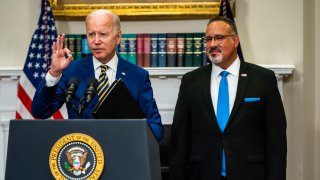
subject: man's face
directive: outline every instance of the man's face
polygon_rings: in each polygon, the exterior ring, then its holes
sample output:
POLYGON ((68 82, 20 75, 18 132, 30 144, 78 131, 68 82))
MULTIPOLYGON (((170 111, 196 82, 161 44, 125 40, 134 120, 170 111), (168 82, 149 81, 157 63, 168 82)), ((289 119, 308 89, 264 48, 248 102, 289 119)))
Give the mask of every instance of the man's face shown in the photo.
POLYGON ((237 56, 237 47, 239 43, 239 39, 238 36, 233 34, 232 31, 231 27, 226 23, 222 21, 216 21, 211 23, 207 26, 206 35, 206 52, 209 59, 215 64, 220 67, 225 69, 229 67, 236 58, 237 56))
POLYGON ((91 49, 94 57, 100 61, 100 62, 105 63, 109 62, 111 59, 115 54, 117 44, 120 42, 121 38, 121 31, 115 32, 114 27, 113 18, 112 16, 100 15, 96 15, 98 16, 93 16, 88 19, 86 25, 86 33, 89 46, 91 49))

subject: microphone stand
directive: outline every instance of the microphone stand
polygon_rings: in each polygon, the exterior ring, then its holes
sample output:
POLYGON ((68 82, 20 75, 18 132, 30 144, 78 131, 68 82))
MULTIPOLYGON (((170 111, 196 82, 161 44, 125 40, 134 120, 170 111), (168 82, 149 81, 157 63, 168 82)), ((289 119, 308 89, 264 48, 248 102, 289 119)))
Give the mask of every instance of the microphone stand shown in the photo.
MULTIPOLYGON (((71 110, 77 113, 77 118, 81 118, 83 114, 84 111, 87 107, 91 101, 96 95, 96 90, 98 85, 98 81, 94 78, 90 78, 88 84, 87 88, 85 91, 84 97, 81 98, 80 101, 79 101, 79 97, 76 96, 74 90, 75 89, 77 89, 77 85, 73 90, 70 86, 69 95, 68 93, 69 97, 71 95, 70 99, 68 98, 67 97, 66 104, 68 109, 73 109, 71 110), (80 102, 77 108, 74 103, 71 102, 71 99, 74 99, 76 102, 80 102)), ((72 85, 71 83, 70 85, 72 85)))
POLYGON ((96 90, 98 85, 98 81, 94 78, 90 78, 92 79, 89 79, 87 88, 84 93, 84 96, 80 99, 79 110, 79 112, 78 110, 80 116, 82 116, 83 112, 87 107, 92 100, 96 95, 96 90))
POLYGON ((86 99, 84 97, 80 99, 80 101, 78 111, 79 116, 82 116, 83 112, 86 108, 88 104, 85 100, 85 103, 82 102, 86 99))
MULTIPOLYGON (((81 114, 79 114, 78 110, 75 105, 76 104, 72 103, 71 99, 70 101, 66 102, 66 105, 69 110, 69 108, 71 109, 75 112, 76 112, 78 120, 81 116, 81 114)), ((75 100, 78 100, 80 98, 76 97, 75 100)))
POLYGON ((94 97, 95 96, 95 94, 92 98, 88 99, 85 97, 81 98, 80 101, 79 107, 78 109, 78 113, 80 117, 81 117, 84 111, 87 107, 94 97))

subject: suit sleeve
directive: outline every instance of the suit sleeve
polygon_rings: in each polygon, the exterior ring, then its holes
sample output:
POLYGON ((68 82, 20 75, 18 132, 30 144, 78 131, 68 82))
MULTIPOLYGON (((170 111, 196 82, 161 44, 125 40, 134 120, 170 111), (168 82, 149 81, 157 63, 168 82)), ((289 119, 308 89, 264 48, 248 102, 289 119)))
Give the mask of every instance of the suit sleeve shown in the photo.
POLYGON ((46 84, 45 78, 39 85, 37 89, 36 90, 32 103, 32 115, 36 118, 46 119, 50 117, 57 111, 60 109, 64 102, 64 92, 63 88, 64 84, 61 78, 60 82, 56 85, 52 87, 48 87, 44 84, 46 84))
POLYGON ((144 77, 143 83, 141 84, 142 86, 140 91, 139 102, 141 108, 145 114, 148 122, 154 135, 158 142, 162 140, 163 134, 163 128, 161 120, 161 117, 155 100, 153 97, 153 91, 151 85, 148 72, 147 72, 144 77))
POLYGON ((285 113, 280 94, 277 85, 277 81, 275 75, 273 74, 269 81, 268 95, 266 99, 265 124, 265 133, 266 153, 267 159, 266 157, 267 167, 267 180, 286 180, 286 159, 287 151, 286 128, 286 120, 285 113))
POLYGON ((172 127, 171 132, 170 155, 170 180, 183 180, 187 179, 186 172, 187 174, 187 167, 189 151, 190 137, 189 123, 188 108, 187 101, 186 97, 187 97, 186 93, 187 89, 185 85, 185 78, 183 78, 181 82, 180 89, 177 102, 175 109, 172 127))

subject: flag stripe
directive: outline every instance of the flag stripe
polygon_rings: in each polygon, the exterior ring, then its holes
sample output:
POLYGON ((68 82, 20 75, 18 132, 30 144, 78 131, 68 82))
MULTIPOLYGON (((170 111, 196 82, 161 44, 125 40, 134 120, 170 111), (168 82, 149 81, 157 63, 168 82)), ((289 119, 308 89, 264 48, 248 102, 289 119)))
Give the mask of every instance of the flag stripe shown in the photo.
POLYGON ((20 114, 16 111, 16 118, 17 120, 21 120, 22 118, 20 114))
POLYGON ((64 119, 62 113, 59 111, 55 112, 53 115, 53 119, 64 119))
POLYGON ((19 84, 25 91, 29 96, 30 98, 34 96, 35 92, 35 88, 34 87, 25 74, 23 73, 20 78, 20 82, 19 84))
MULTIPOLYGON (((21 119, 35 119, 30 113, 20 100, 21 99, 18 99, 17 104, 18 105, 17 109, 17 113, 20 115, 21 119)), ((17 116, 16 119, 18 119, 17 116)))
POLYGON ((26 92, 19 83, 18 88, 18 97, 22 103, 23 105, 30 114, 31 114, 32 99, 29 96, 26 92))

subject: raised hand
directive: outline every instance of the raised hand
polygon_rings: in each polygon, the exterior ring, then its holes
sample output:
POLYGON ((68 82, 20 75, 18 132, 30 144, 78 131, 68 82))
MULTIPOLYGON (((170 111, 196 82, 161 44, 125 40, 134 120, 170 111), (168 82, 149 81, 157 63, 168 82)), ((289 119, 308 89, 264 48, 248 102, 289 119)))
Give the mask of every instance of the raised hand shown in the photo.
POLYGON ((73 58, 69 49, 65 47, 64 49, 63 44, 63 43, 65 39, 65 34, 61 34, 63 35, 58 35, 56 42, 53 42, 52 49, 52 57, 51 68, 49 71, 50 75, 51 75, 54 77, 59 77, 62 73, 63 70, 68 67, 68 66, 73 59, 73 58))

